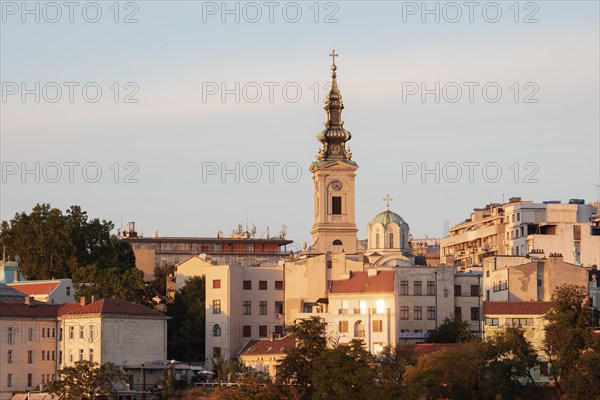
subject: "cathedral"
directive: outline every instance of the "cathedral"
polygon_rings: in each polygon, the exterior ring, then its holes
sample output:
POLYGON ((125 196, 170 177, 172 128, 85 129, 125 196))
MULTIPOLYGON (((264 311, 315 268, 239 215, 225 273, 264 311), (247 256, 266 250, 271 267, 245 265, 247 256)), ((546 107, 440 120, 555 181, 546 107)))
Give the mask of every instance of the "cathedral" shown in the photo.
POLYGON ((362 258, 365 262, 378 266, 405 266, 414 265, 414 258, 410 257, 409 236, 409 226, 401 216, 390 210, 390 197, 386 195, 387 209, 374 217, 368 225, 366 243, 359 241, 357 237, 355 194, 355 181, 358 165, 352 159, 352 154, 347 144, 351 137, 351 133, 343 128, 342 111, 344 107, 337 81, 337 67, 334 59, 339 55, 333 51, 330 55, 333 60, 331 68, 331 88, 326 98, 325 109, 327 117, 324 130, 317 135, 317 140, 322 144, 310 169, 313 174, 314 206, 314 223, 311 231, 312 245, 309 250, 309 254, 322 254, 343 253, 354 258, 362 258))

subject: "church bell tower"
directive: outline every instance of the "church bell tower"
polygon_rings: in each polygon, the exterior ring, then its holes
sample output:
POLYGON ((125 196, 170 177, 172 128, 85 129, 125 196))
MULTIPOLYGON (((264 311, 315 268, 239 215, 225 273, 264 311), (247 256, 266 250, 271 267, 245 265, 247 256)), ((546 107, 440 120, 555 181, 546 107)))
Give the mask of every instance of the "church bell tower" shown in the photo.
POLYGON ((335 59, 338 55, 334 50, 330 55, 333 60, 331 68, 332 72, 332 78, 331 87, 326 99, 324 108, 327 115, 327 119, 324 124, 326 128, 317 135, 317 140, 322 143, 315 160, 309 168, 313 174, 314 190, 314 223, 311 231, 312 239, 312 250, 319 252, 325 252, 353 254, 357 253, 357 230, 355 220, 355 177, 358 166, 351 158, 350 148, 346 146, 346 142, 351 139, 351 134, 343 128, 341 113, 344 108, 341 95, 337 84, 337 79, 335 59))

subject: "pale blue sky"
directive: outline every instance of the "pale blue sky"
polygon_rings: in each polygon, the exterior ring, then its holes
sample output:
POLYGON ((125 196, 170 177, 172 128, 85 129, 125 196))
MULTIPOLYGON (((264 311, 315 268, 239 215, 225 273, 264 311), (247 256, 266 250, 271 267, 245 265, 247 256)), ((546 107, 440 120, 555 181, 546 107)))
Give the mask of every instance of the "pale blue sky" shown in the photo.
MULTIPOLYGON (((314 2, 279 2, 270 24, 265 5, 258 23, 246 21, 254 15, 245 3, 239 3, 240 23, 231 14, 223 24, 220 14, 203 16, 203 12, 222 3, 137 1, 136 24, 114 23, 113 1, 99 3, 103 14, 98 23, 85 22, 78 7, 70 24, 64 8, 61 21, 51 24, 41 8, 39 24, 29 14, 24 24, 10 2, 2 2, 0 70, 4 96, 1 103, 1 154, 5 174, 11 166, 72 162, 100 164, 104 174, 98 183, 86 183, 77 168, 73 183, 68 182, 66 166, 58 183, 34 182, 34 176, 7 175, 2 183, 0 217, 6 219, 43 201, 62 209, 78 203, 92 215, 110 219, 117 224, 134 219, 145 234, 214 236, 219 229, 228 232, 241 220, 256 223, 259 235, 269 225, 273 234, 287 223, 288 237, 298 242, 309 240, 313 209, 310 166, 319 145, 315 138, 325 117, 321 90, 315 103, 313 85, 328 83, 331 47, 341 54, 338 60, 339 82, 345 104, 344 125, 354 135, 349 144, 359 168, 357 179, 357 222, 361 239, 369 220, 386 207, 381 199, 388 193, 395 199, 391 207, 409 223, 414 236, 440 236, 445 219, 454 224, 467 217, 472 208, 515 195, 537 201, 577 197, 595 201, 599 170, 599 6, 597 1, 551 2, 519 3, 519 23, 514 22, 513 2, 497 2, 503 13, 498 23, 486 23, 479 6, 471 24, 465 14, 457 24, 443 21, 454 16, 449 8, 437 24, 430 15, 424 24, 420 14, 402 16, 415 2, 319 2, 319 23, 314 23, 314 2), (235 182, 231 175, 224 184, 215 175, 202 180, 202 164, 207 163, 295 163, 303 167, 301 180, 286 183, 277 167, 273 184, 264 176, 258 183, 235 182), (504 176, 496 183, 486 182, 478 168, 472 184, 465 176, 456 183, 436 182, 430 174, 423 183, 417 174, 402 180, 403 162, 429 165, 468 162, 499 163, 504 176), (411 82, 443 85, 455 81, 465 90, 457 103, 413 96, 403 101, 402 88, 411 82), (234 88, 236 81, 242 86, 253 81, 263 89, 263 97, 255 103, 216 95, 203 98, 203 87, 214 84, 234 88), (33 88, 34 82, 63 84, 63 97, 56 103, 15 95, 5 93, 13 82, 33 88), (114 183, 110 166, 119 161, 123 181, 123 163, 136 162, 138 183, 114 183), (114 103, 110 86, 117 81, 123 96, 125 82, 136 83, 138 104, 114 103), (80 86, 96 81, 103 91, 97 104, 84 101, 80 86), (495 81, 504 92, 497 104, 483 100, 481 86, 495 81), (280 88, 290 82, 303 89, 296 103, 285 101, 280 88), (524 183, 527 162, 536 164, 539 183, 524 183), (303 12, 297 24, 285 21, 282 11, 284 5, 293 19, 295 3, 303 12), (472 104, 467 99, 465 82, 480 82, 472 104), (68 102, 65 82, 78 82, 73 103, 68 102), (530 81, 537 86, 536 103, 524 103, 522 97, 533 90, 530 81), (522 172, 516 184, 510 167, 517 161, 522 172), (277 82, 273 102, 269 102, 267 82, 277 82), (512 83, 519 82, 521 101, 514 103, 512 83), (326 14, 334 11, 338 23, 323 23, 326 14), (525 16, 535 11, 536 23, 522 23, 525 16)), ((119 19, 136 9, 122 2, 119 19)))

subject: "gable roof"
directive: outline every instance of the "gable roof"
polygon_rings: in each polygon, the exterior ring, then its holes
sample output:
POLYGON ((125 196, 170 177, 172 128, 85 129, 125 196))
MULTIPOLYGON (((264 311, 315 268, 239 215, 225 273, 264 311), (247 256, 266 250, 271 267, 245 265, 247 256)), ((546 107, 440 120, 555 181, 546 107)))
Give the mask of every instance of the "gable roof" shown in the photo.
POLYGON ((24 303, 25 294, 5 284, 0 284, 0 303, 24 303))
POLYGON ((513 315, 542 315, 546 313, 551 309, 553 302, 547 301, 531 301, 527 302, 521 301, 517 302, 513 301, 506 301, 502 302, 496 301, 484 301, 484 313, 488 315, 502 314, 513 315))
POLYGON ((48 295, 52 293, 60 283, 59 281, 47 281, 43 282, 38 282, 34 283, 20 282, 11 283, 8 285, 15 289, 27 295, 33 296, 38 295, 48 295))
POLYGON ((160 318, 167 318, 165 314, 153 309, 121 299, 101 299, 92 303, 82 306, 78 303, 67 303, 62 306, 59 314, 60 316, 71 315, 75 316, 80 315, 98 314, 103 315, 109 314, 116 315, 143 316, 148 316, 160 318))
POLYGON ((57 317, 60 306, 55 304, 41 303, 35 303, 31 305, 25 304, 2 304, 0 307, 0 317, 36 318, 51 318, 53 319, 57 317))
POLYGON ((378 271, 376 275, 369 277, 367 271, 363 272, 352 272, 349 279, 332 281, 330 293, 394 293, 395 283, 395 271, 378 271))
POLYGON ((240 353, 240 356, 249 355, 247 356, 260 355, 264 355, 283 354, 295 347, 295 337, 293 334, 289 334, 284 337, 271 340, 269 339, 252 340, 244 347, 240 353))

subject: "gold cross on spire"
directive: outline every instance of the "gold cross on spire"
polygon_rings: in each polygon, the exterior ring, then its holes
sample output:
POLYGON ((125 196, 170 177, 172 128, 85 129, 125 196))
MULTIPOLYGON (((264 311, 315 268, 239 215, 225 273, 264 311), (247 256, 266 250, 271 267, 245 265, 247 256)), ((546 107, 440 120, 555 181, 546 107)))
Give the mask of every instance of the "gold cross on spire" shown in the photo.
POLYGON ((335 62, 335 57, 338 57, 339 56, 338 52, 337 54, 333 48, 331 55, 330 53, 329 56, 332 57, 333 63, 332 65, 334 66, 336 65, 335 62))
POLYGON ((390 202, 393 201, 393 198, 390 197, 388 193, 385 198, 382 200, 385 201, 387 205, 387 208, 389 211, 390 207, 390 202))

